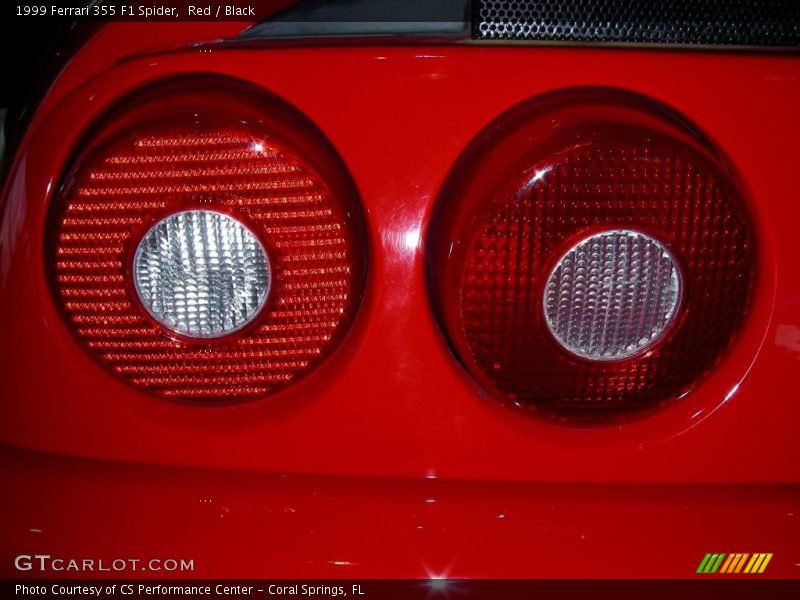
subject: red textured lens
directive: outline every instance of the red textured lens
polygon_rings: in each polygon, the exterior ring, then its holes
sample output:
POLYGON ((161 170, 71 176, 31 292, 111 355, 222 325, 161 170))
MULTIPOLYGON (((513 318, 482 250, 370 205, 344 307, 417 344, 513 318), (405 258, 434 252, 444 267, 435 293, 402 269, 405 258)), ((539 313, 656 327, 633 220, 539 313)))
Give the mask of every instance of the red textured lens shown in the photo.
POLYGON ((51 210, 49 257, 55 294, 75 335, 97 361, 130 384, 167 398, 209 400, 256 398, 277 391, 306 375, 330 355, 352 322, 362 293, 366 256, 363 228, 355 190, 339 158, 317 130, 284 103, 227 80, 171 83, 148 91, 121 105, 90 137, 86 148, 80 153, 51 210))
POLYGON ((490 127, 471 145, 452 172, 434 217, 430 250, 434 259, 429 274, 435 306, 456 356, 487 391, 526 412, 559 423, 585 425, 609 423, 648 414, 683 397, 718 364, 742 325, 753 293, 756 268, 756 246, 753 227, 740 192, 728 168, 708 143, 665 110, 637 97, 607 90, 586 90, 551 96, 515 109, 490 127))

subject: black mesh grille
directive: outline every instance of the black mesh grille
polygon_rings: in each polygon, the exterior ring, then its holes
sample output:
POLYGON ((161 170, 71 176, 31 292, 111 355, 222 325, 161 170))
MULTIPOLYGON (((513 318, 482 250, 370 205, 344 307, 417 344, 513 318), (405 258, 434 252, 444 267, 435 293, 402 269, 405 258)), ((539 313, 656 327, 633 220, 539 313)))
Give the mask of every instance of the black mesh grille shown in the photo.
POLYGON ((552 41, 621 42, 657 44, 686 44, 752 46, 800 46, 800 0, 499 0, 474 0, 473 37, 477 39, 552 41))

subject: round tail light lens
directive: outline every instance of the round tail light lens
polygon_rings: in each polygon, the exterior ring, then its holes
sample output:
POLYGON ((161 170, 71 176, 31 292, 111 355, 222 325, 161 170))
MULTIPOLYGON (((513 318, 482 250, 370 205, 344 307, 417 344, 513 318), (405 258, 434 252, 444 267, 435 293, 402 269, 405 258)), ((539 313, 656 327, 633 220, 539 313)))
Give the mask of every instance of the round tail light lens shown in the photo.
POLYGON ((738 185, 720 154, 672 113, 638 97, 608 90, 585 90, 552 95, 510 111, 471 144, 450 175, 433 218, 429 250, 433 256, 429 277, 434 305, 455 355, 490 394, 532 415, 563 424, 588 425, 618 422, 651 413, 682 398, 718 364, 743 324, 753 293, 757 262, 754 229, 738 185))
POLYGON ((353 320, 363 289, 366 259, 364 232, 355 190, 341 161, 320 133, 298 113, 280 101, 229 80, 169 83, 142 93, 119 107, 98 127, 76 159, 51 209, 49 257, 55 294, 75 335, 98 362, 132 385, 164 397, 176 399, 221 400, 261 397, 279 390, 307 375, 334 350, 353 320))

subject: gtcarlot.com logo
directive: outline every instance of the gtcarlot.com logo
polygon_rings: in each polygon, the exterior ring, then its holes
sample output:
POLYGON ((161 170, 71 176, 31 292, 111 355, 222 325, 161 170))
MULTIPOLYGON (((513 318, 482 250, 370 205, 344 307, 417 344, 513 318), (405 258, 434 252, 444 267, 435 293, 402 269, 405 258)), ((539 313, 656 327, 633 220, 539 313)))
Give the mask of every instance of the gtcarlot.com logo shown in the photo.
POLYGON ((93 558, 74 558, 54 557, 47 554, 23 555, 16 556, 14 564, 16 571, 59 572, 189 572, 194 571, 194 560, 181 558, 115 558, 111 559, 93 558))

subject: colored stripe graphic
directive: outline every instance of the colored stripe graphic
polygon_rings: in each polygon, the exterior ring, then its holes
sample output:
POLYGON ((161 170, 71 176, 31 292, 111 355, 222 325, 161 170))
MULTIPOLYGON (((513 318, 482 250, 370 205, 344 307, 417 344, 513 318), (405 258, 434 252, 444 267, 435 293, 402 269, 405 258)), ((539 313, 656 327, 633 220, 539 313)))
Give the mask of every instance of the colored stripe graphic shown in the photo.
POLYGON ((770 561, 773 556, 773 553, 767 553, 760 567, 758 572, 759 574, 763 573, 766 568, 767 565, 770 561))
POLYGON ((757 573, 763 573, 767 563, 768 563, 772 556, 772 553, 760 553, 753 555, 753 559, 748 564, 744 572, 756 574, 757 573))
POLYGON ((760 565, 761 560, 763 557, 763 555, 757 554, 753 554, 751 559, 743 572, 748 573, 755 572, 760 565))
POLYGON ((707 553, 697 569, 697 573, 709 573, 711 574, 716 573, 719 567, 726 555, 725 553, 707 553))
POLYGON ((742 568, 744 562, 750 554, 735 553, 731 553, 728 560, 720 571, 720 573, 735 573, 742 568))
POLYGON ((702 560, 697 569, 696 573, 703 573, 705 572, 705 568, 710 559, 711 555, 710 553, 709 554, 708 552, 702 560))
POLYGON ((736 556, 735 554, 729 554, 727 559, 726 560, 723 564, 720 570, 720 573, 728 573, 729 571, 730 566, 734 560, 736 556))
POLYGON ((718 572, 721 574, 759 574, 764 572, 773 555, 772 553, 732 553, 728 554, 722 553, 707 553, 702 560, 697 569, 696 573, 709 574, 714 574, 718 572))
POLYGON ((709 572, 713 574, 714 573, 716 573, 722 561, 726 555, 725 553, 721 553, 716 560, 713 565, 711 565, 709 572))

